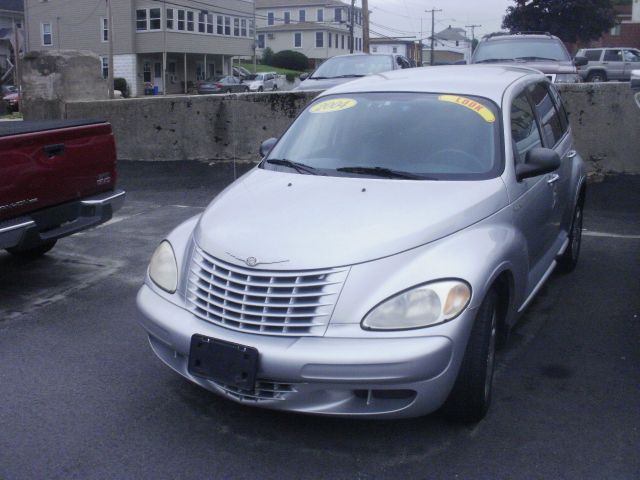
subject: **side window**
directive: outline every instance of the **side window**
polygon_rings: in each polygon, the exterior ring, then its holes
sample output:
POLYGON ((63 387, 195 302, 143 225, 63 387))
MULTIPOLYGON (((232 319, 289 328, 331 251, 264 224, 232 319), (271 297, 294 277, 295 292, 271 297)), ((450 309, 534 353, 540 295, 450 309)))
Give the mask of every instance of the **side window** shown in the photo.
POLYGON ((610 49, 605 51, 605 55, 604 56, 603 61, 622 61, 622 51, 620 50, 614 49, 610 49))
POLYGON ((563 126, 560 115, 546 86, 540 83, 528 87, 531 97, 539 117, 543 134, 545 141, 545 146, 551 148, 556 145, 566 131, 566 124, 563 126))
POLYGON ((560 94, 558 90, 552 86, 548 86, 549 90, 550 90, 556 107, 558 111, 561 124, 564 131, 568 130, 569 126, 569 117, 567 112, 565 108, 560 94))
POLYGON ((520 164, 525 163, 526 155, 528 151, 534 148, 542 146, 540 134, 532 107, 525 92, 523 92, 514 99, 511 108, 511 129, 513 150, 516 164, 520 164))
POLYGON ((599 61, 602 53, 602 49, 597 49, 595 50, 586 50, 586 51, 584 55, 588 60, 589 61, 595 61, 595 62, 599 61))

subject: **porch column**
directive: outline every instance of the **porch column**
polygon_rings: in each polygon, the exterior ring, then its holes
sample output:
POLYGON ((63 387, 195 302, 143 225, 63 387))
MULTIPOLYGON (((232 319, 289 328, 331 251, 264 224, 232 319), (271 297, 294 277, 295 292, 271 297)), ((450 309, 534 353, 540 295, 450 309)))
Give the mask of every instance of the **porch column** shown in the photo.
POLYGON ((187 78, 187 54, 185 51, 184 56, 184 93, 186 94, 188 93, 187 78))
POLYGON ((162 61, 162 69, 163 95, 166 95, 167 85, 167 74, 166 70, 167 66, 167 52, 163 50, 162 61))
POLYGON ((207 66, 207 54, 204 54, 204 79, 205 81, 208 77, 207 66))

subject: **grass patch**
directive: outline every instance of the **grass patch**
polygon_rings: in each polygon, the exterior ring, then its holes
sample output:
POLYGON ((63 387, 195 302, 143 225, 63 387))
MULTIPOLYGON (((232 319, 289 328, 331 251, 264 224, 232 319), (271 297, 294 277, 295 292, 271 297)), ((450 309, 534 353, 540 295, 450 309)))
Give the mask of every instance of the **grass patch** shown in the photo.
POLYGON ((11 112, 13 113, 2 115, 0 115, 0 120, 21 120, 24 118, 23 117, 22 113, 18 112, 11 112))

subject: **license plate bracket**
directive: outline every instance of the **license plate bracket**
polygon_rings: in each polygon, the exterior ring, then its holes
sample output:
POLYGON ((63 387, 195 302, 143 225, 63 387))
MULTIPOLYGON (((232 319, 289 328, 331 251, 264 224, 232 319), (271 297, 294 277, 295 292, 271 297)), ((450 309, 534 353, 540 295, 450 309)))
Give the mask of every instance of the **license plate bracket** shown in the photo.
POLYGON ((189 373, 195 376, 202 377, 216 382, 246 390, 252 391, 254 387, 258 364, 258 349, 196 334, 191 339, 188 367, 189 373))

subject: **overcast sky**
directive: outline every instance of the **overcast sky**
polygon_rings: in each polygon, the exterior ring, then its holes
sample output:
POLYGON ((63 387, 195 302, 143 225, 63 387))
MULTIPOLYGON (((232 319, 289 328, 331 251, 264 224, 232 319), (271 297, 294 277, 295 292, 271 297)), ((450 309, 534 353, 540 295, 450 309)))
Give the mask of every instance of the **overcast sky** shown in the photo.
MULTIPOLYGON (((483 26, 476 29, 476 37, 499 30, 507 7, 515 3, 511 0, 437 0, 433 1, 409 0, 369 0, 369 8, 372 12, 370 22, 371 36, 412 36, 419 37, 421 25, 420 19, 423 18, 423 38, 430 36, 431 22, 431 14, 424 10, 443 9, 435 14, 435 28, 437 32, 450 26, 463 28, 467 25, 478 24, 483 26)), ((471 30, 467 28, 469 37, 471 37, 471 30)))

